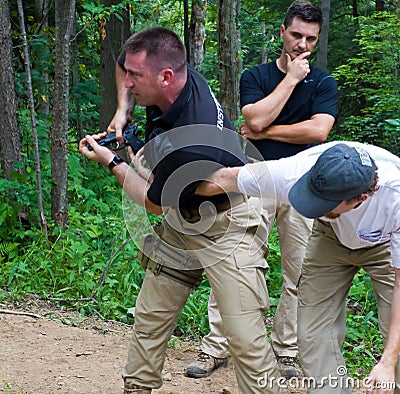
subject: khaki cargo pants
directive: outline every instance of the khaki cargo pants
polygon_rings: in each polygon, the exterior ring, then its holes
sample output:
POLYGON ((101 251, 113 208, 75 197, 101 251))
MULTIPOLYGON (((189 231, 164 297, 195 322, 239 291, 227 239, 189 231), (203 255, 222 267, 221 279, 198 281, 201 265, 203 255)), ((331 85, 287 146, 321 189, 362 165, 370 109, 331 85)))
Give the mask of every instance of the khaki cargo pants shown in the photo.
MULTIPOLYGON (((346 298, 353 279, 356 274, 362 267, 371 278, 378 309, 379 324, 382 337, 386 338, 389 327, 392 295, 394 280, 394 268, 391 261, 389 246, 389 242, 372 247, 355 250, 348 249, 339 242, 330 224, 316 219, 303 264, 298 293, 299 302, 298 311, 298 340, 300 360, 306 376, 314 379, 318 387, 311 387, 309 391, 313 393, 333 394, 348 393, 352 391, 352 381, 347 374, 341 348, 344 340, 346 329, 346 298)), ((398 363, 396 374, 396 382, 400 383, 398 363)))
MULTIPOLYGON (((265 243, 267 235, 267 228, 258 199, 250 199, 226 211, 217 213, 211 220, 197 222, 198 218, 184 220, 176 210, 170 210, 164 218, 161 228, 161 238, 169 244, 185 250, 190 250, 203 267, 197 271, 198 276, 204 270, 211 285, 222 319, 223 327, 234 363, 240 393, 273 393, 284 392, 279 383, 280 376, 275 357, 268 341, 262 313, 269 309, 268 293, 264 276, 266 266, 265 257, 265 243)), ((126 365, 122 373, 125 383, 134 384, 148 388, 159 388, 162 384, 162 372, 168 342, 176 325, 177 319, 191 291, 189 287, 163 275, 156 275, 148 269, 136 303, 134 328, 126 365)))
MULTIPOLYGON (((302 216, 298 213, 289 204, 272 201, 268 205, 268 210, 274 214, 269 216, 270 220, 269 227, 276 219, 281 255, 282 290, 280 300, 275 313, 274 322, 271 334, 271 345, 276 356, 283 356, 296 357, 298 352, 297 343, 297 286, 304 256, 313 221, 302 216)), ((221 320, 212 291, 210 292, 208 311, 210 328, 210 333, 203 338, 201 345, 202 351, 218 358, 225 358, 229 356, 228 345, 223 332, 221 320)))

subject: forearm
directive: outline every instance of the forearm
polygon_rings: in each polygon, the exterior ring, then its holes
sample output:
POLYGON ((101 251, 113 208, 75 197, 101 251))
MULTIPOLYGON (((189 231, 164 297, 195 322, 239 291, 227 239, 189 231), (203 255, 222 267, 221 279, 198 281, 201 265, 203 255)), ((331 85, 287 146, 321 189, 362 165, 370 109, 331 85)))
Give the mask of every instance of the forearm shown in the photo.
POLYGON ((123 112, 129 114, 133 111, 134 105, 134 98, 130 93, 130 89, 125 87, 125 81, 126 73, 118 63, 116 66, 116 72, 115 76, 116 78, 117 100, 117 111, 123 112))
POLYGON ((297 83, 289 78, 285 77, 272 93, 255 103, 246 105, 242 109, 242 114, 249 127, 255 132, 261 133, 266 128, 278 117, 292 93, 297 83))
POLYGON ((398 328, 400 324, 400 269, 395 269, 395 282, 393 291, 391 313, 391 318, 388 335, 382 356, 379 362, 374 367, 368 376, 369 382, 369 386, 366 391, 367 394, 371 394, 375 393, 380 394, 386 394, 393 393, 395 378, 395 371, 400 351, 400 332, 398 328), (377 391, 373 391, 375 387, 377 391))
POLYGON ((389 365, 393 367, 397 364, 398 357, 400 352, 400 329, 399 331, 400 323, 400 269, 395 269, 396 273, 395 282, 393 292, 391 312, 391 320, 388 337, 385 346, 383 354, 380 361, 381 363, 389 365))
POLYGON ((282 142, 294 144, 301 144, 320 143, 325 142, 334 123, 335 119, 333 116, 326 114, 316 114, 311 119, 298 123, 287 125, 274 125, 267 128, 261 132, 257 133, 250 129, 246 123, 243 123, 240 128, 241 134, 247 139, 261 140, 262 139, 269 139, 282 142))
POLYGON ((232 168, 222 168, 218 170, 211 174, 208 180, 202 182, 197 188, 195 194, 199 195, 208 196, 225 193, 232 192, 240 192, 238 188, 237 181, 237 175, 241 167, 234 167, 232 168))
POLYGON ((117 62, 116 69, 116 84, 117 106, 115 113, 107 129, 108 133, 115 132, 118 139, 122 144, 123 140, 122 135, 122 131, 132 120, 132 115, 134 107, 134 98, 130 92, 130 90, 125 87, 125 72, 117 62))
POLYGON ((136 203, 146 208, 146 210, 157 215, 162 213, 162 208, 159 206, 151 202, 147 197, 147 192, 151 184, 145 179, 138 174, 126 163, 121 163, 113 168, 112 172, 127 195, 136 203))
POLYGON ((273 125, 264 130, 261 134, 263 138, 294 144, 300 144, 321 143, 325 142, 333 125, 335 120, 333 116, 326 114, 317 114, 310 119, 297 123, 289 125, 273 125))

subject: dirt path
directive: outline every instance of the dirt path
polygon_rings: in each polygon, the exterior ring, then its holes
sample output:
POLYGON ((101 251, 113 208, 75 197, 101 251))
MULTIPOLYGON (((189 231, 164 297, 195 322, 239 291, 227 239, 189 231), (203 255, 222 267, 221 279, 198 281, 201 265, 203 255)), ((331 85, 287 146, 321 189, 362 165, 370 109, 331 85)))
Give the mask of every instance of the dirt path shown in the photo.
MULTIPOLYGON (((84 394, 122 394, 123 386, 120 371, 125 362, 131 327, 90 319, 83 321, 68 313, 53 311, 44 318, 38 318, 0 313, 0 393, 31 394, 79 393, 84 394)), ((209 378, 198 380, 187 378, 183 375, 184 368, 197 354, 196 345, 177 341, 174 348, 169 348, 164 371, 164 386, 153 392, 158 394, 177 393, 193 394, 208 393, 238 393, 232 363, 227 368, 217 371, 209 378)), ((43 315, 49 312, 41 310, 32 312, 43 315)), ((0 305, 0 310, 7 307, 0 305)))
MULTIPOLYGON (((0 393, 25 394, 123 394, 123 384, 119 373, 125 362, 131 330, 131 326, 95 319, 81 319, 74 314, 61 311, 50 306, 41 306, 30 302, 26 304, 0 305, 0 393), (3 313, 2 310, 12 310, 19 313, 28 311, 42 317, 38 318, 28 316, 3 313)), ((177 340, 168 350, 163 375, 164 384, 162 388, 152 391, 156 394, 238 394, 237 385, 232 362, 225 368, 220 369, 213 373, 211 377, 203 379, 192 379, 185 377, 183 373, 185 366, 195 358, 198 353, 198 343, 190 343, 177 340)), ((292 394, 306 394, 306 389, 291 388, 287 390, 292 394)), ((364 394, 364 389, 353 390, 354 394, 364 394)))

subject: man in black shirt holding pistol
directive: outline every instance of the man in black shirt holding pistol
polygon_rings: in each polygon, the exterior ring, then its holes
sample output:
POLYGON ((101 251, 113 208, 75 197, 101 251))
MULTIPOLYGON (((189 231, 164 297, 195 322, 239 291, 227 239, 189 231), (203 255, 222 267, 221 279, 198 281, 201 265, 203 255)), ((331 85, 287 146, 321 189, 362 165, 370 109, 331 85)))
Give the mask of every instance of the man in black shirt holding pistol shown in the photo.
POLYGON ((127 40, 124 50, 123 68, 117 67, 118 95, 118 109, 113 121, 118 135, 129 120, 129 109, 134 98, 140 106, 146 107, 146 144, 144 153, 152 168, 152 183, 143 178, 110 150, 97 144, 98 136, 88 136, 80 142, 80 151, 89 158, 109 167, 131 199, 153 213, 165 215, 157 234, 153 234, 142 252, 146 275, 136 303, 133 335, 126 365, 122 372, 125 386, 125 393, 149 393, 163 384, 161 375, 168 341, 175 327, 178 316, 191 292, 199 282, 204 271, 213 289, 234 363, 240 393, 277 393, 283 391, 278 383, 280 377, 275 358, 268 341, 262 315, 269 307, 268 293, 264 276, 267 233, 266 221, 258 199, 249 199, 238 193, 210 197, 194 196, 196 188, 218 167, 243 165, 244 157, 239 139, 225 113, 202 76, 187 65, 184 46, 176 34, 165 28, 153 28, 136 33, 127 40), (87 142, 93 150, 87 149, 87 142))

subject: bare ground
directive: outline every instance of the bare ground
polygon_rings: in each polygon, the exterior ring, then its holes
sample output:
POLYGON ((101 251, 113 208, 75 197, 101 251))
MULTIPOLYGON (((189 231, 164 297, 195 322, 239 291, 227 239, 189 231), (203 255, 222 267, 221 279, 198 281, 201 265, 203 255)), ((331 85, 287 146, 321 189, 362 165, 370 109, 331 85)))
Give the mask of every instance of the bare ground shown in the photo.
MULTIPOLYGON (((131 327, 113 322, 106 322, 99 319, 82 319, 73 314, 56 310, 49 310, 29 305, 29 309, 0 304, 0 393, 31 394, 77 393, 84 394, 100 393, 104 394, 123 393, 123 383, 119 373, 125 362, 131 327), (35 314, 40 317, 7 313, 9 311, 35 314)), ((163 373, 164 385, 153 392, 158 394, 177 393, 195 394, 206 393, 238 393, 235 376, 232 364, 215 372, 211 377, 203 379, 191 379, 184 376, 184 367, 195 358, 198 352, 198 344, 176 340, 173 347, 169 348, 163 373)))
MULTIPOLYGON (((40 304, 29 301, 25 303, 0 304, 0 392, 16 394, 115 394, 123 394, 123 384, 120 374, 121 369, 125 363, 132 326, 93 318, 82 318, 73 313, 54 308, 51 304, 40 304)), ((185 377, 183 372, 186 365, 198 355, 199 343, 187 342, 177 339, 168 350, 163 375, 164 385, 159 389, 152 391, 156 394, 239 394, 232 362, 225 368, 221 368, 205 379, 193 379, 185 377)), ((287 390, 292 394, 305 394, 307 390, 293 389, 287 390)), ((354 394, 363 394, 363 389, 354 390, 354 394)))

